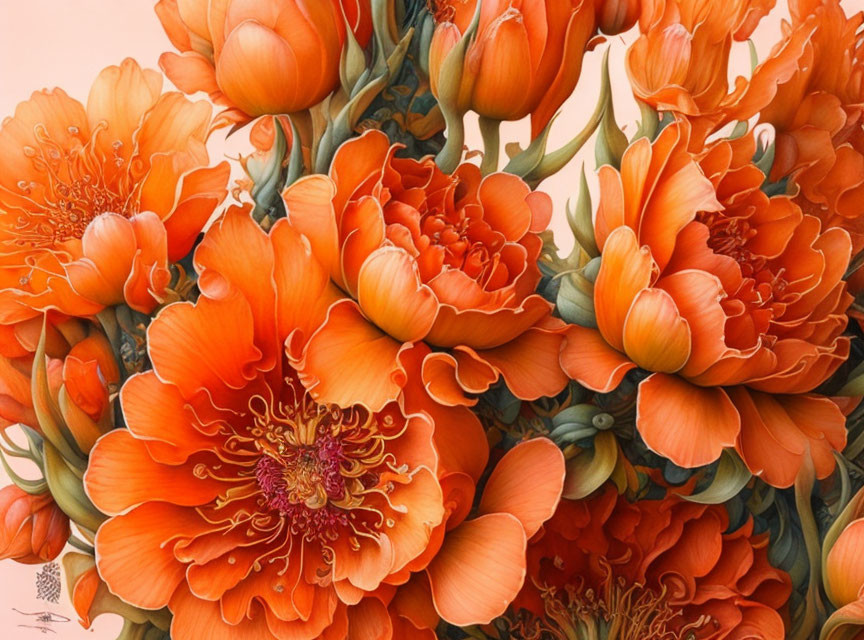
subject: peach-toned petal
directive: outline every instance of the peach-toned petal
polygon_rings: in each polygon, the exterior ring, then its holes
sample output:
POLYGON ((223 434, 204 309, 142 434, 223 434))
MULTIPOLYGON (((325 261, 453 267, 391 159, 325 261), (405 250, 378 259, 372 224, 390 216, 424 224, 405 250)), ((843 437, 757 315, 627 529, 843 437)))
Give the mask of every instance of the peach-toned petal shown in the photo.
POLYGON ((597 325, 606 342, 618 351, 623 351, 623 331, 626 318, 635 297, 642 290, 650 286, 654 267, 649 248, 639 246, 636 235, 633 230, 626 226, 615 229, 609 236, 604 246, 601 265, 595 284, 594 299, 597 325))
POLYGON ((826 572, 825 579, 830 585, 832 603, 839 607, 844 606, 858 599, 864 583, 864 519, 856 519, 846 526, 828 552, 825 568, 826 572))
POLYGON ((485 624, 503 613, 519 591, 525 578, 525 556, 526 538, 524 529, 518 519, 508 513, 493 513, 464 522, 448 534, 440 551, 427 568, 435 608, 443 619, 455 625, 485 624))
POLYGON ((550 330, 539 327, 532 327, 516 338, 501 346, 476 352, 477 358, 490 365, 502 375, 509 390, 520 399, 534 400, 540 397, 550 397, 556 395, 566 386, 568 379, 562 368, 560 361, 561 348, 564 341, 563 325, 560 329, 550 330))
POLYGON ((175 383, 187 400, 201 389, 240 388, 254 375, 255 366, 260 360, 262 353, 254 344, 253 318, 248 303, 238 292, 221 299, 201 297, 197 303, 175 303, 163 309, 158 316, 159 322, 154 322, 148 329, 148 351, 155 370, 161 379, 175 383), (202 320, 213 317, 222 318, 220 323, 206 323, 202 320))
POLYGON ((202 90, 209 94, 221 93, 216 78, 215 69, 210 61, 198 52, 187 51, 180 54, 165 52, 159 56, 159 65, 171 82, 179 89, 185 93, 190 95, 202 90))
POLYGON ((405 380, 404 372, 398 361, 398 354, 403 345, 379 330, 365 318, 356 303, 348 299, 338 301, 330 307, 327 318, 307 343, 302 361, 298 363, 298 370, 305 386, 317 401, 324 404, 336 404, 344 407, 360 404, 375 412, 397 398, 405 380))
MULTIPOLYGON (((90 90, 87 103, 87 113, 91 128, 103 127, 96 138, 96 146, 106 158, 118 157, 128 162, 134 148, 133 134, 141 122, 145 114, 156 102, 161 92, 162 84, 162 77, 157 71, 141 68, 133 58, 127 58, 118 66, 110 66, 104 69, 95 80, 90 90)), ((107 167, 111 172, 110 163, 107 167)))
POLYGON ((124 286, 123 293, 126 303, 132 308, 143 313, 151 313, 158 303, 157 299, 164 299, 165 289, 170 284, 171 274, 168 268, 167 249, 167 233, 161 220, 153 212, 143 212, 130 219, 135 236, 137 248, 129 274, 124 286))
POLYGON ((344 295, 330 280, 329 274, 318 260, 307 238, 297 233, 286 220, 279 220, 270 232, 275 258, 273 277, 276 288, 277 310, 277 331, 281 339, 297 331, 295 341, 304 344, 324 319, 331 304, 344 295))
POLYGON ((255 344, 263 351, 262 368, 268 368, 281 356, 282 344, 287 334, 280 337, 276 332, 276 296, 273 287, 261 285, 260 279, 265 278, 274 271, 274 249, 268 237, 252 219, 248 210, 233 206, 208 232, 195 252, 194 263, 199 276, 199 286, 203 295, 213 298, 221 298, 235 291, 240 291, 251 309, 254 326, 255 344))
POLYGON ((722 389, 697 387, 676 376, 659 373, 654 373, 639 385, 637 405, 637 428, 649 448, 684 468, 692 468, 708 464, 718 459, 724 447, 734 446, 742 423, 735 407, 722 389))
POLYGON ((489 312, 473 309, 460 311, 449 305, 441 305, 435 323, 426 339, 428 343, 444 347, 454 347, 458 345, 465 345, 477 349, 489 349, 500 346, 512 340, 545 317, 550 315, 551 305, 539 295, 532 295, 523 300, 518 308, 503 308, 489 312))
POLYGON ((483 218, 497 231, 503 234, 507 241, 518 241, 527 233, 532 224, 533 218, 532 211, 526 200, 531 192, 527 185, 517 176, 506 173, 494 173, 485 177, 481 183, 478 195, 483 208, 483 218))
POLYGON ((115 430, 102 437, 91 452, 88 468, 84 478, 87 494, 101 511, 110 515, 118 514, 136 505, 150 501, 163 501, 182 506, 202 505, 212 500, 226 490, 226 484, 208 477, 200 478, 193 474, 194 461, 178 465, 164 465, 153 460, 143 442, 133 437, 128 430, 115 430))
POLYGON ((680 314, 671 296, 663 289, 644 289, 637 294, 626 317, 623 334, 623 344, 625 352, 638 366, 649 371, 672 373, 682 368, 690 356, 691 344, 689 324, 680 314))
POLYGON ((330 178, 318 174, 299 179, 283 192, 282 197, 286 208, 288 220, 294 229, 308 238, 314 255, 336 283, 342 283, 342 276, 339 254, 337 225, 333 205, 333 199, 336 194, 336 186, 330 178))
POLYGON ((432 327, 438 311, 438 305, 435 295, 429 287, 421 283, 417 265, 403 249, 392 247, 382 247, 374 252, 367 258, 359 272, 357 300, 365 315, 386 333, 401 342, 413 342, 423 339, 432 327))
POLYGON ((181 584, 170 599, 170 607, 173 614, 171 625, 171 637, 176 640, 196 640, 205 637, 209 640, 235 640, 241 632, 244 640, 272 640, 274 636, 267 627, 262 610, 258 608, 251 620, 245 619, 241 627, 227 624, 220 613, 219 603, 203 600, 192 595, 188 588, 181 584))
POLYGON ((348 616, 349 628, 346 640, 391 640, 393 636, 393 626, 387 609, 381 601, 373 597, 366 597, 355 606, 348 608, 348 616))
POLYGON ((131 376, 125 383, 120 392, 120 400, 128 430, 144 443, 154 461, 169 464, 182 464, 191 455, 199 451, 212 450, 217 446, 217 442, 207 435, 176 387, 159 380, 153 370, 131 376))
POLYGON ((224 161, 215 166, 198 168, 182 175, 179 179, 179 194, 169 211, 163 217, 168 236, 168 257, 173 262, 180 260, 190 252, 195 240, 210 220, 216 208, 227 196, 227 185, 231 169, 229 164, 224 161))
POLYGON ((561 354, 561 365, 569 377, 595 391, 606 393, 618 386, 626 373, 637 366, 625 356, 608 345, 598 330, 573 325, 568 328, 564 345, 561 354))
POLYGON ((547 438, 537 438, 521 443, 506 453, 494 468, 484 489, 479 508, 481 514, 501 512, 513 514, 522 523, 528 538, 532 537, 544 522, 552 516, 560 498, 565 476, 564 458, 559 448, 547 438), (531 478, 530 482, 526 483, 526 478, 531 478))
POLYGON ((136 606, 147 609, 158 609, 168 604, 172 594, 183 579, 186 566, 175 559, 172 549, 179 537, 192 537, 210 526, 192 509, 157 503, 146 503, 125 514, 109 519, 99 529, 96 536, 97 555, 96 560, 100 575, 115 595, 136 606))
POLYGON ((84 258, 67 265, 67 271, 71 285, 77 293, 90 300, 106 306, 121 303, 124 299, 124 286, 131 271, 137 247, 134 230, 129 220, 119 214, 107 213, 96 217, 88 226, 82 239, 84 258))

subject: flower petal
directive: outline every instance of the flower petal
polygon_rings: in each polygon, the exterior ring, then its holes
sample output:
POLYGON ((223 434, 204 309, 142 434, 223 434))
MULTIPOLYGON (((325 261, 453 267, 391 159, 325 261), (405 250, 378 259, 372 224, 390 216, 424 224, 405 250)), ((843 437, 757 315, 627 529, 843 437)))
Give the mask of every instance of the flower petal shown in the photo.
POLYGON ((559 448, 551 441, 545 438, 535 438, 519 444, 505 454, 495 467, 487 482, 479 506, 479 514, 503 512, 512 514, 522 523, 528 538, 532 537, 544 522, 552 516, 560 498, 563 486, 565 473, 564 458, 559 448), (530 484, 525 482, 526 478, 531 478, 530 484))
POLYGON ((659 373, 655 373, 643 381, 639 387, 637 403, 637 427, 648 447, 680 466, 690 468, 706 465, 718 459, 724 447, 733 447, 741 427, 741 420, 736 409, 722 388, 699 388, 677 376, 659 373))

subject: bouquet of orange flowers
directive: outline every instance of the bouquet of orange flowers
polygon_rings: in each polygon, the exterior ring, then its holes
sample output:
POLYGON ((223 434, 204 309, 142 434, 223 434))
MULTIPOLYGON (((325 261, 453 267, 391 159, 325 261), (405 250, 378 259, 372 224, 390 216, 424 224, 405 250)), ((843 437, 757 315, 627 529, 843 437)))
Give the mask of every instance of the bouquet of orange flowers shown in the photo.
POLYGON ((0 458, 13 483, 0 491, 0 558, 35 564, 60 558, 70 598, 85 628, 104 612, 125 618, 120 640, 386 640, 487 638, 501 640, 847 640, 864 638, 864 226, 864 14, 843 0, 561 0, 158 0, 154 11, 174 46, 155 72, 129 59, 101 71, 84 103, 57 89, 33 92, 0 127, 0 458), (729 82, 733 56, 765 21, 783 17, 777 45, 760 60, 751 40, 751 73, 729 82), (570 140, 556 133, 556 114, 572 94, 584 103, 584 128, 570 140), (558 172, 573 174, 573 205, 560 210, 541 185, 558 172), (207 142, 230 135, 248 140, 248 155, 214 163, 207 142), (613 76, 623 83, 640 121, 620 124, 613 109, 613 76), (531 119, 529 144, 502 143, 501 122, 531 119), (573 249, 559 252, 548 226, 567 218, 573 249), (597 90, 573 94, 588 64, 601 72, 597 90), (592 147, 596 172, 576 174, 573 159, 592 147), (466 128, 479 127, 483 150, 466 148, 466 128), (622 48, 617 70, 607 53, 622 48))

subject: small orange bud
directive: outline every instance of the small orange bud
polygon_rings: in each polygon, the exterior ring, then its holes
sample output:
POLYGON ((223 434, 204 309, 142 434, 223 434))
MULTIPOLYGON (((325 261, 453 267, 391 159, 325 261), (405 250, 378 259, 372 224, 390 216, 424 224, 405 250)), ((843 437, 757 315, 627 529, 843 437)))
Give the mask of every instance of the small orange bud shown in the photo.
POLYGON ((841 533, 827 555, 825 569, 826 573, 825 578, 827 589, 832 602, 838 607, 844 606, 858 599, 859 595, 864 584, 864 517, 851 522, 841 533))
POLYGON ((24 564, 38 564, 53 560, 60 554, 65 545, 70 534, 69 518, 59 509, 49 492, 32 496, 13 484, 0 490, 0 559, 11 559, 24 564))
POLYGON ((579 78, 584 51, 595 32, 595 12, 593 0, 547 0, 531 3, 518 0, 485 0, 481 8, 476 36, 465 53, 459 90, 442 95, 442 85, 447 79, 442 72, 444 59, 469 28, 477 5, 476 0, 445 0, 437 4, 436 18, 439 22, 430 47, 431 90, 441 101, 457 95, 456 104, 447 105, 460 111, 472 110, 483 116, 498 120, 518 120, 530 114, 532 123, 532 137, 536 137, 572 92, 579 78))

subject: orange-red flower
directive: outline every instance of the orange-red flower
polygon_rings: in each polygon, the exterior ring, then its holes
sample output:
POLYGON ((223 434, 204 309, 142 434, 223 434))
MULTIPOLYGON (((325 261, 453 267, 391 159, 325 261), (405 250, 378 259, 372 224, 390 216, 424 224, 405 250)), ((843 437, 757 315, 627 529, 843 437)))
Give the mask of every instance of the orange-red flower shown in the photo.
POLYGON ((762 18, 774 6, 774 0, 731 0, 727 2, 706 2, 702 0, 643 0, 640 24, 642 35, 627 51, 626 66, 636 96, 657 109, 684 115, 692 119, 699 139, 718 126, 736 120, 747 120, 771 100, 775 93, 777 83, 788 80, 797 68, 808 35, 801 33, 790 39, 771 57, 757 67, 749 80, 738 76, 731 91, 727 80, 730 54, 733 42, 746 40, 762 18))
POLYGON ((159 64, 174 84, 187 94, 205 91, 216 104, 228 108, 220 117, 236 122, 245 122, 258 115, 290 113, 315 105, 337 88, 339 81, 339 65, 346 36, 346 21, 361 46, 368 44, 372 31, 370 0, 221 0, 215 3, 204 0, 160 0, 156 5, 156 12, 172 43, 181 53, 163 53, 159 64))
POLYGON ((610 636, 621 640, 759 638, 765 640, 780 640, 786 636, 781 611, 792 590, 789 575, 769 565, 767 554, 768 533, 754 534, 752 518, 732 532, 726 508, 689 503, 675 496, 629 502, 609 484, 600 494, 580 502, 565 500, 529 547, 529 578, 513 606, 516 633, 527 640, 546 638, 603 637, 601 629, 616 629, 610 636))
POLYGON ((821 230, 818 218, 804 214, 787 196, 768 197, 759 189, 765 176, 751 161, 755 148, 752 135, 714 144, 696 157, 687 152, 689 127, 682 123, 667 126, 653 144, 643 137, 625 151, 620 172, 606 165, 600 171, 601 199, 595 223, 596 240, 603 256, 594 291, 597 330, 575 326, 562 356, 565 369, 578 381, 595 390, 610 391, 635 366, 653 373, 639 384, 637 427, 648 446, 681 466, 692 467, 716 461, 723 448, 735 446, 752 472, 776 487, 791 486, 806 455, 812 457, 819 478, 834 470, 833 450, 842 450, 846 440, 845 419, 837 406, 827 398, 806 394, 828 378, 849 355, 849 339, 841 335, 846 325, 845 311, 851 301, 843 277, 851 252, 849 235, 840 228, 821 230))
POLYGON ((785 42, 807 33, 809 37, 796 72, 778 88, 776 97, 760 114, 761 121, 770 123, 776 128, 776 154, 771 176, 775 182, 787 177, 800 188, 796 201, 806 212, 819 217, 826 226, 840 226, 851 232, 856 253, 864 246, 864 134, 861 127, 864 116, 864 41, 862 37, 863 11, 847 18, 838 0, 793 0, 789 3, 792 22, 784 25, 785 42))
POLYGON ((105 68, 91 89, 86 108, 61 90, 35 92, 0 129, 0 322, 8 324, 31 318, 48 308, 79 316, 97 313, 103 306, 124 302, 145 313, 153 310, 169 282, 168 264, 188 254, 196 237, 225 195, 229 169, 227 162, 210 169, 205 145, 212 108, 203 102, 193 103, 177 92, 161 94, 161 76, 153 70, 143 70, 130 58, 119 66, 105 68))
POLYGON ((56 558, 64 548, 70 533, 69 519, 58 507, 49 493, 34 495, 28 494, 13 484, 0 490, 0 559, 11 559, 24 564, 36 564, 48 562, 56 558))
POLYGON ((534 292, 541 276, 536 263, 542 244, 539 234, 551 217, 551 200, 542 192, 532 192, 518 177, 498 172, 481 179, 477 166, 464 164, 451 175, 441 172, 430 157, 418 161, 394 156, 396 149, 380 131, 369 131, 339 148, 328 175, 313 175, 297 181, 283 193, 289 225, 308 237, 310 248, 338 290, 351 296, 334 304, 318 332, 304 335, 305 352, 293 349, 309 391, 322 402, 348 405, 361 402, 376 410, 398 396, 406 378, 400 355, 424 342, 439 349, 425 357, 422 366, 423 379, 433 397, 446 404, 467 403, 464 393, 482 393, 502 376, 513 393, 526 400, 556 394, 567 384, 558 362, 564 323, 551 317, 551 305, 534 292), (342 365, 345 350, 350 350, 357 362, 348 370, 342 365))
MULTIPOLYGON (((467 408, 438 406, 425 395, 418 370, 424 355, 419 349, 405 352, 406 388, 398 403, 327 404, 311 396, 287 352, 336 310, 341 293, 309 250, 310 243, 282 219, 266 235, 242 209, 232 208, 207 234, 194 255, 202 294, 197 303, 175 303, 164 308, 148 328, 148 348, 154 370, 131 377, 120 391, 127 428, 103 435, 91 453, 84 486, 95 505, 111 517, 96 532, 97 568, 113 593, 144 610, 171 607, 173 638, 345 638, 367 628, 390 629, 408 622, 387 612, 397 586, 426 568, 440 614, 461 621, 461 571, 472 565, 478 603, 469 613, 474 616, 498 615, 522 585, 526 538, 552 513, 563 483, 563 456, 548 440, 516 448, 497 485, 490 479, 480 517, 461 523, 468 509, 453 514, 453 505, 474 488, 489 456, 483 430, 467 408), (514 481, 525 458, 541 471, 529 487, 514 481)), ((342 336, 333 335, 326 345, 344 374, 369 376, 367 364, 342 336)))
MULTIPOLYGON (((595 31, 594 1, 590 0, 545 0, 541 2, 526 2, 522 0, 483 0, 476 36, 468 47, 463 65, 457 108, 463 112, 469 109, 489 118, 500 120, 518 120, 531 114, 532 137, 536 137, 575 88, 580 75, 584 52, 595 31)), ((442 76, 442 65, 447 55, 468 30, 477 6, 477 0, 445 0, 437 2, 437 24, 430 48, 430 71, 431 89, 437 98, 441 83, 449 79, 442 76)))

